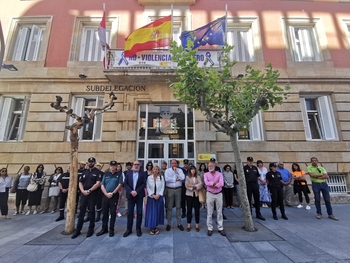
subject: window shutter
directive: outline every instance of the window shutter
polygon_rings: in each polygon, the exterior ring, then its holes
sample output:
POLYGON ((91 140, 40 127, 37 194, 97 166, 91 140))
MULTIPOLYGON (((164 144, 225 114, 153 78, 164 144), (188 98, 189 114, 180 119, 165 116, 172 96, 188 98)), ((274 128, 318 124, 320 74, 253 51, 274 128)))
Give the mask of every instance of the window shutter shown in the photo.
POLYGON ((28 46, 25 59, 27 61, 37 61, 39 58, 39 54, 41 45, 43 38, 43 29, 36 25, 34 25, 31 27, 31 31, 29 39, 28 46))
POLYGON ((301 111, 302 115, 303 122, 305 133, 306 140, 312 140, 311 131, 310 129, 308 117, 306 105, 305 98, 300 98, 301 111))
POLYGON ((289 26, 290 35, 290 39, 292 51, 292 56, 293 54, 294 61, 301 61, 301 60, 298 48, 298 43, 297 45, 298 40, 296 35, 295 32, 297 29, 295 27, 291 26, 289 26))
POLYGON ((236 47, 234 43, 235 43, 234 40, 234 32, 231 28, 227 33, 227 40, 226 40, 228 45, 234 46, 233 50, 230 51, 229 57, 231 61, 234 61, 235 59, 235 51, 236 47))
POLYGON ((12 60, 15 61, 20 61, 24 60, 28 43, 31 31, 29 28, 25 27, 21 27, 19 30, 16 41, 15 46, 13 53, 12 60))
POLYGON ((83 31, 81 44, 80 46, 80 50, 79 61, 87 61, 89 48, 90 43, 89 42, 90 37, 91 33, 91 30, 89 30, 85 27, 83 31))
POLYGON ((15 105, 15 100, 11 98, 5 98, 1 115, 0 124, 0 141, 7 141, 8 131, 9 125, 11 121, 12 115, 15 105))
POLYGON ((260 141, 263 140, 262 131, 261 113, 259 110, 258 114, 255 115, 252 120, 249 127, 250 131, 250 140, 256 141, 260 141))
POLYGON ((313 46, 311 34, 310 29, 312 28, 298 28, 299 38, 302 61, 315 61, 315 55, 313 51, 313 46))
POLYGON ((320 116, 320 120, 322 124, 322 128, 325 140, 337 140, 337 136, 335 124, 333 116, 333 110, 329 100, 329 96, 322 96, 317 99, 319 108, 320 116))
POLYGON ((30 100, 28 97, 25 97, 23 101, 22 108, 21 117, 18 129, 17 137, 17 141, 22 140, 23 140, 25 128, 25 124, 26 122, 27 116, 30 100))
MULTIPOLYGON (((78 116, 83 117, 84 113, 83 115, 85 104, 85 99, 83 98, 75 98, 73 108, 73 113, 74 113, 78 116)), ((70 117, 69 118, 69 125, 73 125, 72 124, 77 121, 76 120, 70 117)), ((79 128, 78 133, 79 137, 81 137, 82 130, 80 129, 79 128)), ((69 129, 67 136, 68 134, 68 142, 70 139, 70 131, 69 129)))
MULTIPOLYGON (((94 130, 93 139, 94 140, 96 141, 101 140, 102 128, 102 115, 104 114, 98 114, 100 115, 96 115, 94 119, 94 125, 93 132, 94 130)), ((102 107, 104 102, 104 97, 98 97, 97 100, 97 107, 102 107)))

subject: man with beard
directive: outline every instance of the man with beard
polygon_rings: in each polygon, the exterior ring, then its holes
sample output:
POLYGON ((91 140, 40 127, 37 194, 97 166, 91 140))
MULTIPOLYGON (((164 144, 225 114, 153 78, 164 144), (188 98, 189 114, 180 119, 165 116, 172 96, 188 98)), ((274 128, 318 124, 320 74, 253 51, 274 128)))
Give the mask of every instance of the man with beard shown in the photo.
POLYGON ((76 230, 72 236, 73 239, 77 237, 81 234, 81 230, 84 222, 84 216, 87 208, 89 208, 89 216, 90 222, 88 231, 86 237, 92 236, 94 232, 95 222, 95 209, 97 189, 100 188, 101 175, 101 171, 95 167, 96 160, 93 156, 88 159, 88 167, 82 174, 79 180, 79 188, 81 192, 81 196, 80 209, 76 230))
POLYGON ((140 171, 140 163, 137 159, 136 161, 134 161, 132 170, 128 171, 126 174, 124 184, 128 201, 128 210, 129 212, 127 218, 127 229, 123 236, 123 237, 127 237, 132 233, 133 219, 133 215, 134 207, 136 206, 137 213, 136 230, 138 237, 142 236, 141 228, 142 218, 142 213, 143 199, 145 196, 145 190, 147 178, 147 173, 143 171, 140 171))

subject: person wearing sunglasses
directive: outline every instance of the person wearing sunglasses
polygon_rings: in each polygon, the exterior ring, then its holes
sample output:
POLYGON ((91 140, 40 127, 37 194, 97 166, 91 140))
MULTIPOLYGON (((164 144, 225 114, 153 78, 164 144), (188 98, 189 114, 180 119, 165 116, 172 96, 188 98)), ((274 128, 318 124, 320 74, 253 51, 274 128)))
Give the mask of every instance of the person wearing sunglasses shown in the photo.
POLYGON ((316 216, 317 220, 322 218, 320 194, 321 192, 327 209, 328 217, 329 218, 338 221, 339 219, 333 215, 333 212, 330 200, 329 188, 327 182, 328 176, 327 172, 324 167, 323 167, 318 164, 318 159, 315 157, 310 158, 311 164, 307 168, 310 178, 312 182, 312 189, 314 193, 316 212, 316 216))

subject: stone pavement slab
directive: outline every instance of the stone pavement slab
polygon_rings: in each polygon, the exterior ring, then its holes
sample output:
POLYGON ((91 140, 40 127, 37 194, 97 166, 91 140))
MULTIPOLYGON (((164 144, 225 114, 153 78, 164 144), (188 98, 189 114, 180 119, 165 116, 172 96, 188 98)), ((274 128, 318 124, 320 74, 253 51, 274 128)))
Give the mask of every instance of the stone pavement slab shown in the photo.
MULTIPOLYGON (((135 263, 133 262, 170 263, 214 262, 219 263, 235 262, 242 263, 262 263, 267 262, 288 263, 292 262, 329 263, 350 263, 350 204, 345 204, 333 205, 334 213, 341 221, 332 221, 325 216, 320 220, 315 219, 315 207, 309 210, 286 207, 286 212, 289 220, 273 220, 270 209, 261 209, 266 221, 254 221, 258 232, 248 233, 241 229, 244 223, 241 209, 225 209, 225 214, 228 219, 224 221, 224 227, 228 237, 221 236, 217 231, 214 218, 214 232, 211 237, 207 237, 206 220, 206 210, 201 210, 200 225, 200 232, 195 232, 193 223, 193 229, 189 232, 179 230, 174 223, 171 231, 165 231, 165 226, 160 226, 160 234, 156 236, 149 235, 148 229, 142 228, 143 233, 142 237, 136 237, 136 230, 127 238, 121 237, 126 229, 126 217, 117 218, 115 229, 115 236, 111 238, 107 234, 99 237, 93 236, 86 239, 87 223, 84 224, 81 236, 74 240, 59 233, 64 230, 64 221, 58 222, 54 221, 58 214, 48 214, 24 216, 23 215, 13 216, 11 220, 0 219, 0 262, 41 262, 109 262, 135 263)), ((101 229, 101 222, 96 224, 95 234, 101 229)), ((186 228, 186 220, 182 218, 182 223, 186 228)), ((173 222, 176 222, 174 213, 173 222)))

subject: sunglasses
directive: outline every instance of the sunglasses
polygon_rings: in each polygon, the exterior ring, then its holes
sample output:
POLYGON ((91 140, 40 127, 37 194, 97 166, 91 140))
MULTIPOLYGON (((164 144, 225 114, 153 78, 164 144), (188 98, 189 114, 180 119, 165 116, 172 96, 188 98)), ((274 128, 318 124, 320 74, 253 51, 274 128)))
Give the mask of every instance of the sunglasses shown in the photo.
POLYGON ((7 172, 7 170, 1 170, 1 172, 7 172))
POLYGON ((320 173, 322 173, 321 169, 317 168, 317 171, 320 173))

